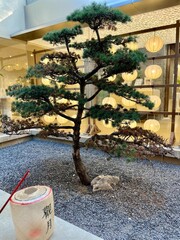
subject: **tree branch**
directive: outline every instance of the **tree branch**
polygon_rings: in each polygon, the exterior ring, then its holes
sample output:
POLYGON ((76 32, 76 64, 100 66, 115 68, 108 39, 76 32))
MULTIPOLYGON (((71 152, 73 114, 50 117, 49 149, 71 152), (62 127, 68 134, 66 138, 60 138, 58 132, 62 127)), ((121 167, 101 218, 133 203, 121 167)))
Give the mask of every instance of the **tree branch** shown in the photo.
POLYGON ((94 99, 101 90, 102 89, 98 89, 91 97, 87 99, 87 103, 88 102, 94 99))
POLYGON ((98 72, 98 70, 102 67, 99 65, 96 67, 90 72, 86 75, 84 79, 87 80, 93 76, 94 74, 98 72))

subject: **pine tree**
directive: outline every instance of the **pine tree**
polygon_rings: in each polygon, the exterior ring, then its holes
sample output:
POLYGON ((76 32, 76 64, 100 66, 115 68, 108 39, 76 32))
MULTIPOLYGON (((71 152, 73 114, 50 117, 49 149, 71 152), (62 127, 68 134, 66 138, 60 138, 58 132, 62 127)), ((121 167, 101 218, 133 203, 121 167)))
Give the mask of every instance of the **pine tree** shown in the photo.
MULTIPOLYGON (((80 156, 80 130, 82 119, 89 117, 100 120, 110 121, 112 125, 117 127, 119 132, 111 135, 111 140, 101 148, 111 152, 116 143, 127 142, 127 138, 121 136, 125 136, 128 132, 123 133, 123 129, 119 128, 119 124, 125 119, 138 120, 139 116, 135 109, 126 109, 120 105, 115 108, 108 104, 102 105, 95 104, 91 106, 89 103, 98 96, 101 91, 104 91, 118 95, 152 109, 153 103, 149 101, 149 97, 137 91, 131 86, 126 85, 121 78, 116 82, 109 81, 109 77, 114 75, 119 76, 124 72, 131 72, 136 69, 140 69, 140 64, 146 61, 146 55, 139 50, 133 51, 127 47, 127 42, 136 41, 134 37, 128 37, 124 38, 119 36, 108 35, 103 38, 100 36, 102 29, 116 30, 116 24, 119 22, 126 24, 131 21, 130 17, 117 10, 112 9, 103 4, 92 3, 92 4, 74 12, 66 18, 67 20, 81 23, 71 28, 66 28, 47 33, 42 39, 54 45, 61 46, 65 46, 66 52, 57 52, 46 54, 42 57, 40 62, 34 66, 29 68, 26 77, 47 78, 51 80, 51 86, 39 85, 26 86, 14 85, 9 87, 7 93, 16 98, 12 105, 12 110, 20 113, 25 120, 16 122, 4 117, 3 126, 5 132, 16 132, 20 129, 24 129, 32 127, 39 127, 42 129, 41 134, 45 136, 51 135, 60 136, 64 134, 63 130, 70 130, 73 143, 73 158, 76 171, 82 183, 86 185, 90 184, 90 178, 80 156), (66 126, 55 124, 44 125, 40 120, 36 121, 31 120, 32 117, 40 119, 44 114, 57 115, 70 121, 73 125, 66 126), (94 33, 94 38, 89 39, 84 42, 74 42, 75 38, 83 33, 83 27, 84 25, 89 27, 94 33), (83 72, 78 68, 77 63, 79 59, 88 59, 95 65, 89 72, 83 72), (67 87, 73 84, 79 84, 79 92, 71 92, 67 87), (96 87, 91 96, 87 95, 89 85, 96 87), (76 116, 74 117, 67 115, 67 110, 76 110, 76 116), (113 53, 111 49, 113 45, 117 46, 117 50, 113 53), (76 50, 84 50, 81 57, 76 50), (62 103, 60 99, 66 99, 68 102, 62 103), (119 134, 121 130, 123 134, 119 134)), ((164 144, 158 137, 153 134, 147 136, 145 132, 141 129, 141 136, 148 138, 153 142, 153 138, 164 144)), ((97 144, 98 135, 93 136, 97 144)), ((103 136, 98 136, 102 144, 103 136)), ((104 140, 108 138, 108 136, 104 136, 104 140)), ((136 135, 137 133, 139 128, 136 128, 136 135)), ((134 135, 132 129, 130 134, 134 135)), ((136 138, 137 143, 139 138, 136 138)))

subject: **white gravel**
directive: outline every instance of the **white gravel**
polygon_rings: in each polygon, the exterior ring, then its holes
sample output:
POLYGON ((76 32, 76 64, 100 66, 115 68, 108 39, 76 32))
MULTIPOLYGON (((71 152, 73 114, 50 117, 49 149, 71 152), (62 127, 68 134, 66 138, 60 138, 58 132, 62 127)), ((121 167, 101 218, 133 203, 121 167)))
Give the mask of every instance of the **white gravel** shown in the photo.
POLYGON ((26 179, 21 188, 34 185, 46 185, 52 187, 55 201, 55 215, 72 223, 106 240, 180 240, 180 166, 156 161, 151 162, 146 160, 142 161, 139 160, 129 163, 124 159, 115 158, 109 161, 106 160, 106 154, 96 150, 90 149, 81 149, 81 154, 92 178, 101 174, 108 174, 115 175, 120 177, 120 183, 114 191, 99 192, 93 193, 91 187, 82 186, 75 172, 71 154, 72 150, 72 145, 36 139, 28 142, 0 149, 0 189, 10 193, 14 188, 26 171, 29 169, 32 175, 26 179))

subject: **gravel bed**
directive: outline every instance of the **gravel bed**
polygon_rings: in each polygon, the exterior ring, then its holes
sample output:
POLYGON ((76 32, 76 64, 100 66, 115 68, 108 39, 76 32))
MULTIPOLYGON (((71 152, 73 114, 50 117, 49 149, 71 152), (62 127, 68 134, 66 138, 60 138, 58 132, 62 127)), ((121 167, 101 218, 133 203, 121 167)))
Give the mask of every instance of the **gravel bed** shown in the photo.
POLYGON ((91 187, 83 186, 76 175, 71 155, 72 149, 72 145, 36 139, 27 142, 0 149, 0 189, 10 193, 21 178, 29 168, 31 174, 22 185, 21 188, 34 185, 44 185, 51 186, 53 190, 55 202, 55 215, 106 240, 180 240, 180 166, 156 161, 140 160, 132 162, 128 162, 124 159, 113 158, 108 162, 106 154, 100 151, 92 149, 81 149, 81 154, 88 169, 90 176, 93 178, 101 174, 108 175, 106 174, 115 175, 120 177, 120 184, 112 191, 103 191, 93 193, 91 187))

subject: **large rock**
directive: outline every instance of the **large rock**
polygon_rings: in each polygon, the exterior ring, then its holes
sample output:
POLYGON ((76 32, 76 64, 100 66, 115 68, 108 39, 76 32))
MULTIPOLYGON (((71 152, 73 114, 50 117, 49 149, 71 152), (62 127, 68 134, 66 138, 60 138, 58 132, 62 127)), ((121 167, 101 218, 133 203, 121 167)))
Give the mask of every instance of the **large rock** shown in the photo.
POLYGON ((115 176, 108 175, 104 176, 106 175, 100 175, 98 176, 91 181, 91 186, 93 186, 93 192, 97 191, 106 190, 113 190, 113 187, 117 185, 119 181, 119 177, 115 176))

